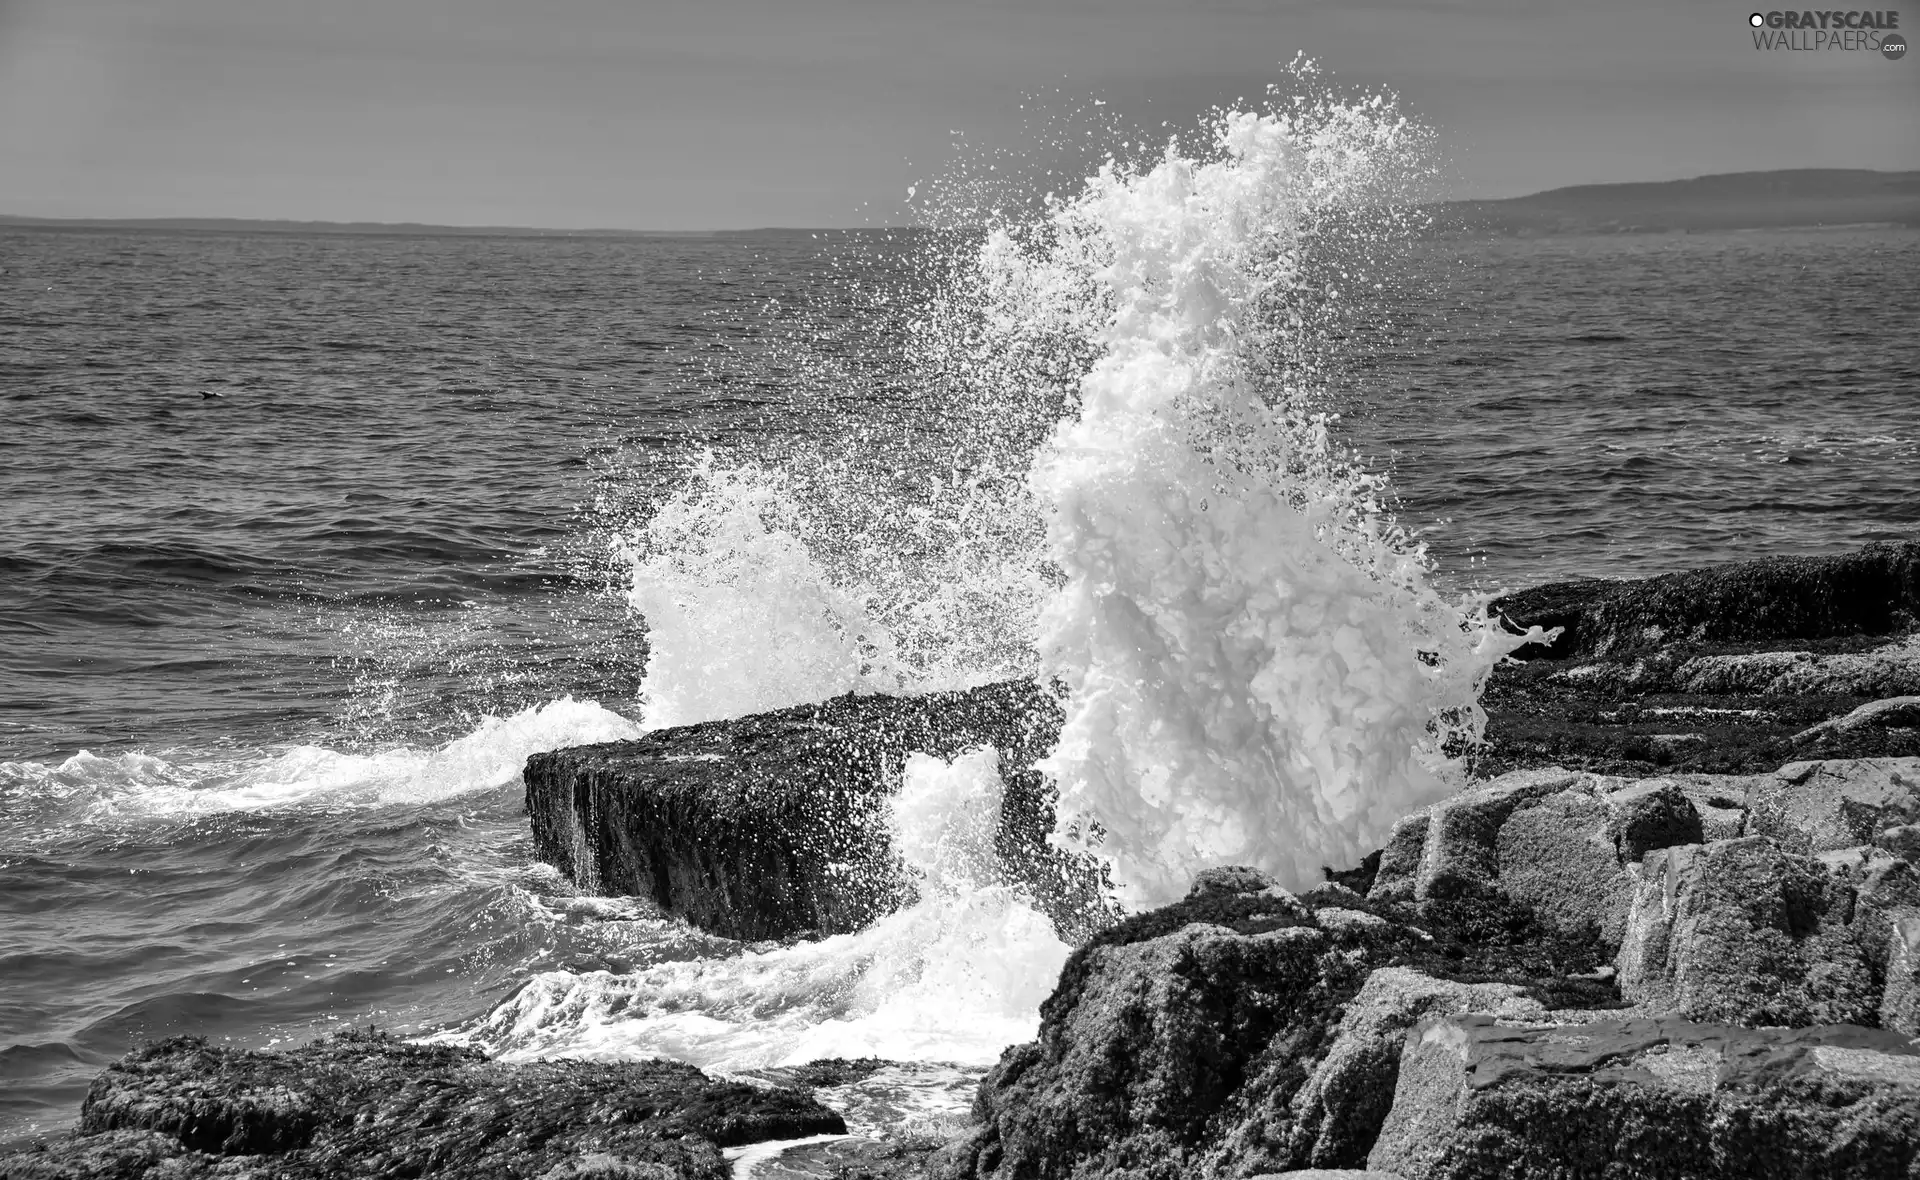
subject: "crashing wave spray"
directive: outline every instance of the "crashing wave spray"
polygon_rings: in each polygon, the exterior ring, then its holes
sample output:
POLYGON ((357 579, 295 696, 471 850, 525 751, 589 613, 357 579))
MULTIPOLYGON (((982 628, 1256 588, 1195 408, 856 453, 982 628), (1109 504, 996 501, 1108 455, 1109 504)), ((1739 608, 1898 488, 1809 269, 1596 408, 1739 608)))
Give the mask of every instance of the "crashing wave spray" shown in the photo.
POLYGON ((1004 788, 994 751, 979 748, 948 762, 920 754, 909 758, 889 822, 894 843, 918 889, 920 900, 856 933, 720 958, 653 964, 632 974, 544 972, 478 1023, 439 1038, 477 1043, 494 1053, 522 1060, 552 1055, 612 1059, 660 1052, 704 1067, 736 1070, 793 1064, 834 1056, 987 1065, 1008 1045, 1032 1038, 1038 1026, 1038 1010, 1070 952, 1046 920, 1000 880, 991 851, 1004 788))
POLYGON ((1481 603, 1451 603, 1430 587, 1426 552, 1392 520, 1387 486, 1329 441, 1341 332, 1353 330, 1342 291, 1385 278, 1380 247, 1402 237, 1424 138, 1385 98, 1335 99, 1299 64, 1308 97, 1215 116, 1203 138, 1131 164, 1116 161, 1033 217, 994 214, 964 233, 936 226, 918 263, 939 280, 907 325, 907 406, 860 439, 863 455, 730 467, 701 463, 636 544, 634 595, 653 642, 645 686, 650 725, 729 716, 849 691, 917 691, 1039 672, 1064 687, 1068 721, 1046 769, 1060 788, 1058 840, 1104 857, 1126 903, 1145 906, 1177 896, 1198 868, 1229 861, 1257 865, 1298 886, 1378 845, 1392 820, 1443 793, 1459 774, 1446 753, 1481 734, 1477 695, 1491 666, 1520 642, 1486 619, 1481 603))
POLYGON ((905 490, 844 464, 728 462, 707 451, 694 460, 679 487, 622 547, 633 574, 628 602, 647 622, 649 653, 641 694, 646 725, 655 728, 745 715, 855 691, 897 693, 973 687, 1031 672, 1031 627, 1044 588, 1027 537, 1009 535, 1021 523, 983 503, 982 476, 913 459, 918 486, 905 490))
POLYGON ((1394 819, 1444 793, 1447 744, 1480 736, 1479 689, 1492 664, 1518 644, 1476 609, 1464 611, 1427 586, 1428 560, 1384 510, 1384 481, 1361 470, 1330 445, 1316 380, 1303 304, 1338 298, 1337 288, 1307 284, 1316 240, 1392 197, 1413 133, 1383 98, 1350 103, 1311 99, 1266 112, 1221 114, 1207 159, 1168 153, 1145 170, 1103 169, 1077 197, 1054 205, 1039 253, 988 245, 1022 268, 1092 276, 1112 311, 1099 358, 1081 384, 1077 412, 1058 426, 1032 466, 1031 488, 1049 508, 1048 551, 1066 577, 1038 624, 1043 667, 1066 687, 1066 729, 1044 767, 1060 785, 1058 840, 1104 857, 1125 903, 1144 906, 1177 899, 1198 867, 1221 863, 1255 864, 1297 887, 1379 845, 1394 819))

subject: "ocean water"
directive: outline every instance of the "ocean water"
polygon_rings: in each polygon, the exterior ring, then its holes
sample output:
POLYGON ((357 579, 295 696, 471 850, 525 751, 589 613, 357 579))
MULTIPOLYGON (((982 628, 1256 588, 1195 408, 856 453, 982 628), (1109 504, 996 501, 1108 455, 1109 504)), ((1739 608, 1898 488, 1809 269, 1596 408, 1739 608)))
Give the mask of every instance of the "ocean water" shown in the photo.
MULTIPOLYGON (((1011 483, 992 465, 1054 428, 1061 406, 954 417, 981 388, 927 391, 923 308, 940 297, 927 236, 873 232, 672 238, 380 237, 7 230, 0 245, 0 1142, 69 1125, 92 1073, 137 1040, 184 1030, 260 1047, 366 1022, 516 1053, 669 1054, 733 1070, 856 1051, 957 1065, 912 1094, 954 1091, 1030 1023, 1064 948, 963 852, 992 801, 996 771, 980 760, 917 767, 900 836, 935 889, 889 927, 786 951, 743 947, 678 925, 640 900, 581 897, 531 855, 516 775, 526 753, 841 687, 978 679, 1031 657, 991 609, 1046 610, 1047 657, 1095 699, 1119 639, 1059 605, 1082 577, 1138 577, 1142 602, 1164 593, 1152 545, 1110 568, 1007 560, 968 597, 969 579, 1022 544, 1018 512, 946 533, 942 505, 1002 505, 1011 483), (812 604, 787 649, 805 653, 767 699, 745 697, 774 670, 719 658, 703 619, 759 620, 770 598, 812 604), (878 554, 860 495, 883 507, 905 542, 878 554)), ((1391 484, 1316 468, 1321 507, 1378 493, 1430 551, 1432 571, 1401 569, 1404 541, 1356 542, 1406 594, 1354 617, 1383 635, 1445 596, 1577 576, 1637 576, 1768 553, 1832 553, 1920 529, 1920 234, 1859 226, 1821 231, 1398 243, 1315 334, 1312 408, 1339 411, 1326 436, 1391 484)), ((1200 475, 1128 431, 1180 408, 1153 400, 1166 381, 1113 367, 1076 446, 1091 466, 1052 468, 1051 493, 1114 525, 1116 553, 1171 488, 1182 545, 1221 517, 1263 452, 1222 450, 1200 475)), ((1128 861, 1143 898, 1158 896, 1209 837, 1168 818, 1235 811, 1153 796, 1156 758, 1177 765, 1206 731, 1091 772, 1085 755, 1148 706, 1214 717, 1222 706, 1190 695, 1084 718, 1082 757, 1058 764, 1093 815, 1123 814, 1157 854, 1128 861)), ((1302 817, 1356 832, 1373 797, 1327 805, 1315 786, 1361 767, 1407 782, 1392 806, 1433 787, 1408 757, 1344 738, 1338 714, 1319 732, 1236 736, 1245 750, 1304 750, 1302 817)), ((1210 181, 1193 170, 1119 185, 1089 216, 1097 226, 1144 225, 1210 181)), ((1223 279, 1176 306, 1212 306, 1185 344, 1189 387, 1212 379, 1234 287, 1223 279)), ((1258 561, 1279 509, 1208 527, 1208 549, 1258 561)), ((1001 275, 1080 275, 1054 239, 1010 246, 1001 275)), ((1336 606, 1364 593, 1348 574, 1311 562, 1286 566, 1336 606)), ((1246 401, 1233 439, 1275 428, 1271 397, 1246 401)), ((1041 519, 1042 556, 1092 551, 1041 519)), ((1037 356, 1072 340, 1021 336, 1037 356)))

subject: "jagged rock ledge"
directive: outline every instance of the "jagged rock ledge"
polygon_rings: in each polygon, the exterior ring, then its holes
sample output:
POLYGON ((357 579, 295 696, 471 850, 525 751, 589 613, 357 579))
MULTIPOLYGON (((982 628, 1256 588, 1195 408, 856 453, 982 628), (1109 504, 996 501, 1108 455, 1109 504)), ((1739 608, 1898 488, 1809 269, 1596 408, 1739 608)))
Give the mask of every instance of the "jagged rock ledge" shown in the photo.
POLYGON ((1069 960, 1034 1043, 1010 1048, 980 1088, 976 1130, 933 1155, 927 1175, 943 1180, 1216 1180, 1326 1168, 1404 1180, 1547 1180, 1562 1176, 1726 1180, 1757 1176, 1867 1178, 1920 1175, 1920 884, 1904 834, 1920 815, 1920 759, 1809 763, 1749 782, 1632 782, 1557 770, 1514 773, 1405 819, 1369 870, 1294 897, 1245 869, 1204 873, 1187 900, 1103 930, 1069 960))
POLYGON ((218 1047, 188 1036, 165 1040, 135 1051, 102 1072, 84 1101, 76 1133, 0 1159, 2 1180, 267 1180, 351 1180, 429 1176, 457 1180, 538 1177, 542 1180, 726 1180, 732 1174, 721 1148, 847 1130, 843 1119, 802 1091, 714 1080, 693 1067, 664 1061, 607 1064, 553 1060, 518 1065, 496 1062, 471 1049, 406 1044, 376 1033, 345 1033, 292 1051, 252 1052, 218 1047))

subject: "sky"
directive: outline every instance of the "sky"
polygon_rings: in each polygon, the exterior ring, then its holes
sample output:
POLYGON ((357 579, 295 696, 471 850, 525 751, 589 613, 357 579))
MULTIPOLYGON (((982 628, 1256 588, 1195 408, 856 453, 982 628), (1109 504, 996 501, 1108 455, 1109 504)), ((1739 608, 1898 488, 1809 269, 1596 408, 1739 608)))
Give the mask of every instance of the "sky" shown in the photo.
MULTIPOLYGON (((0 0, 0 214, 85 217, 230 217, 674 230, 902 223, 906 187, 943 171, 957 147, 1019 149, 1039 117, 1098 99, 1131 120, 1189 125, 1210 105, 1261 92, 1301 52, 1345 85, 1390 87, 1435 132, 1446 196, 1502 197, 1566 185, 1792 167, 1920 168, 1920 53, 1892 62, 1876 52, 1756 51, 1745 7, 1702 1, 1361 0, 1317 5, 1278 0, 51 0, 0 0)), ((1902 28, 1920 38, 1920 6, 1902 28)))

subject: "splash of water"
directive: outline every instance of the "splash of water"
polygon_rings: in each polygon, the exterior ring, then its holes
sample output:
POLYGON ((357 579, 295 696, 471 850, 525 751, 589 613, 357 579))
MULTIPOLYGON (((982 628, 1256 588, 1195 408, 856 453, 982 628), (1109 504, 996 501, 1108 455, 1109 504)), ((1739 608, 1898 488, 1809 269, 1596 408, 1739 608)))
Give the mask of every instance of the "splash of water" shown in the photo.
POLYGON ((989 748, 965 753, 950 763, 922 755, 911 757, 889 822, 894 842, 920 891, 918 902, 859 932, 768 950, 747 950, 735 957, 656 964, 632 974, 547 972, 538 975, 476 1025, 441 1035, 514 1059, 561 1056, 613 1059, 659 1053, 709 1068, 738 1070, 801 1063, 834 1055, 986 1065, 1007 1045, 1033 1037, 1039 1008, 1069 953, 1048 922, 1001 882, 990 852, 1003 789, 996 753, 989 748))
POLYGON ((1005 512, 994 512, 984 474, 930 466, 924 454, 897 471, 838 456, 795 455, 782 465, 744 458, 726 462, 708 450, 691 462, 682 483, 620 548, 632 570, 629 603, 647 622, 649 654, 641 691, 646 725, 657 728, 754 713, 856 691, 898 693, 967 688, 1028 673, 1032 667, 1031 627, 1044 589, 1030 545, 1005 512))
POLYGON ((1142 907, 1177 899, 1198 867, 1218 863, 1255 864, 1297 887, 1379 845, 1393 821, 1458 784, 1444 751, 1450 740, 1479 737, 1478 691, 1493 663, 1516 645, 1476 608, 1447 602, 1428 585, 1425 552, 1395 526, 1383 503, 1384 485, 1330 445, 1313 368, 1300 364, 1302 299, 1337 299, 1337 290, 1302 290, 1317 237, 1387 197, 1407 152, 1408 125, 1381 99, 1346 105, 1323 99, 1276 110, 1221 115, 1204 159, 1169 152, 1146 170, 1103 169, 1076 198, 1055 205, 1046 247, 1020 264, 1095 275, 1113 312, 1101 354, 1082 384, 1077 412, 1057 427, 1032 468, 1033 491, 1049 505, 1048 548, 1066 581, 1046 606, 1039 628, 1045 670, 1065 685, 1065 731, 1043 767, 1060 786, 1058 839, 1105 857, 1124 901, 1142 907))
POLYGON ((634 570, 629 602, 648 621, 649 663, 641 694, 648 725, 661 727, 751 713, 871 687, 891 655, 892 637, 868 617, 867 596, 857 587, 840 587, 805 544, 811 526, 784 474, 753 467, 722 468, 709 452, 698 458, 681 489, 654 513, 627 554, 634 570))

